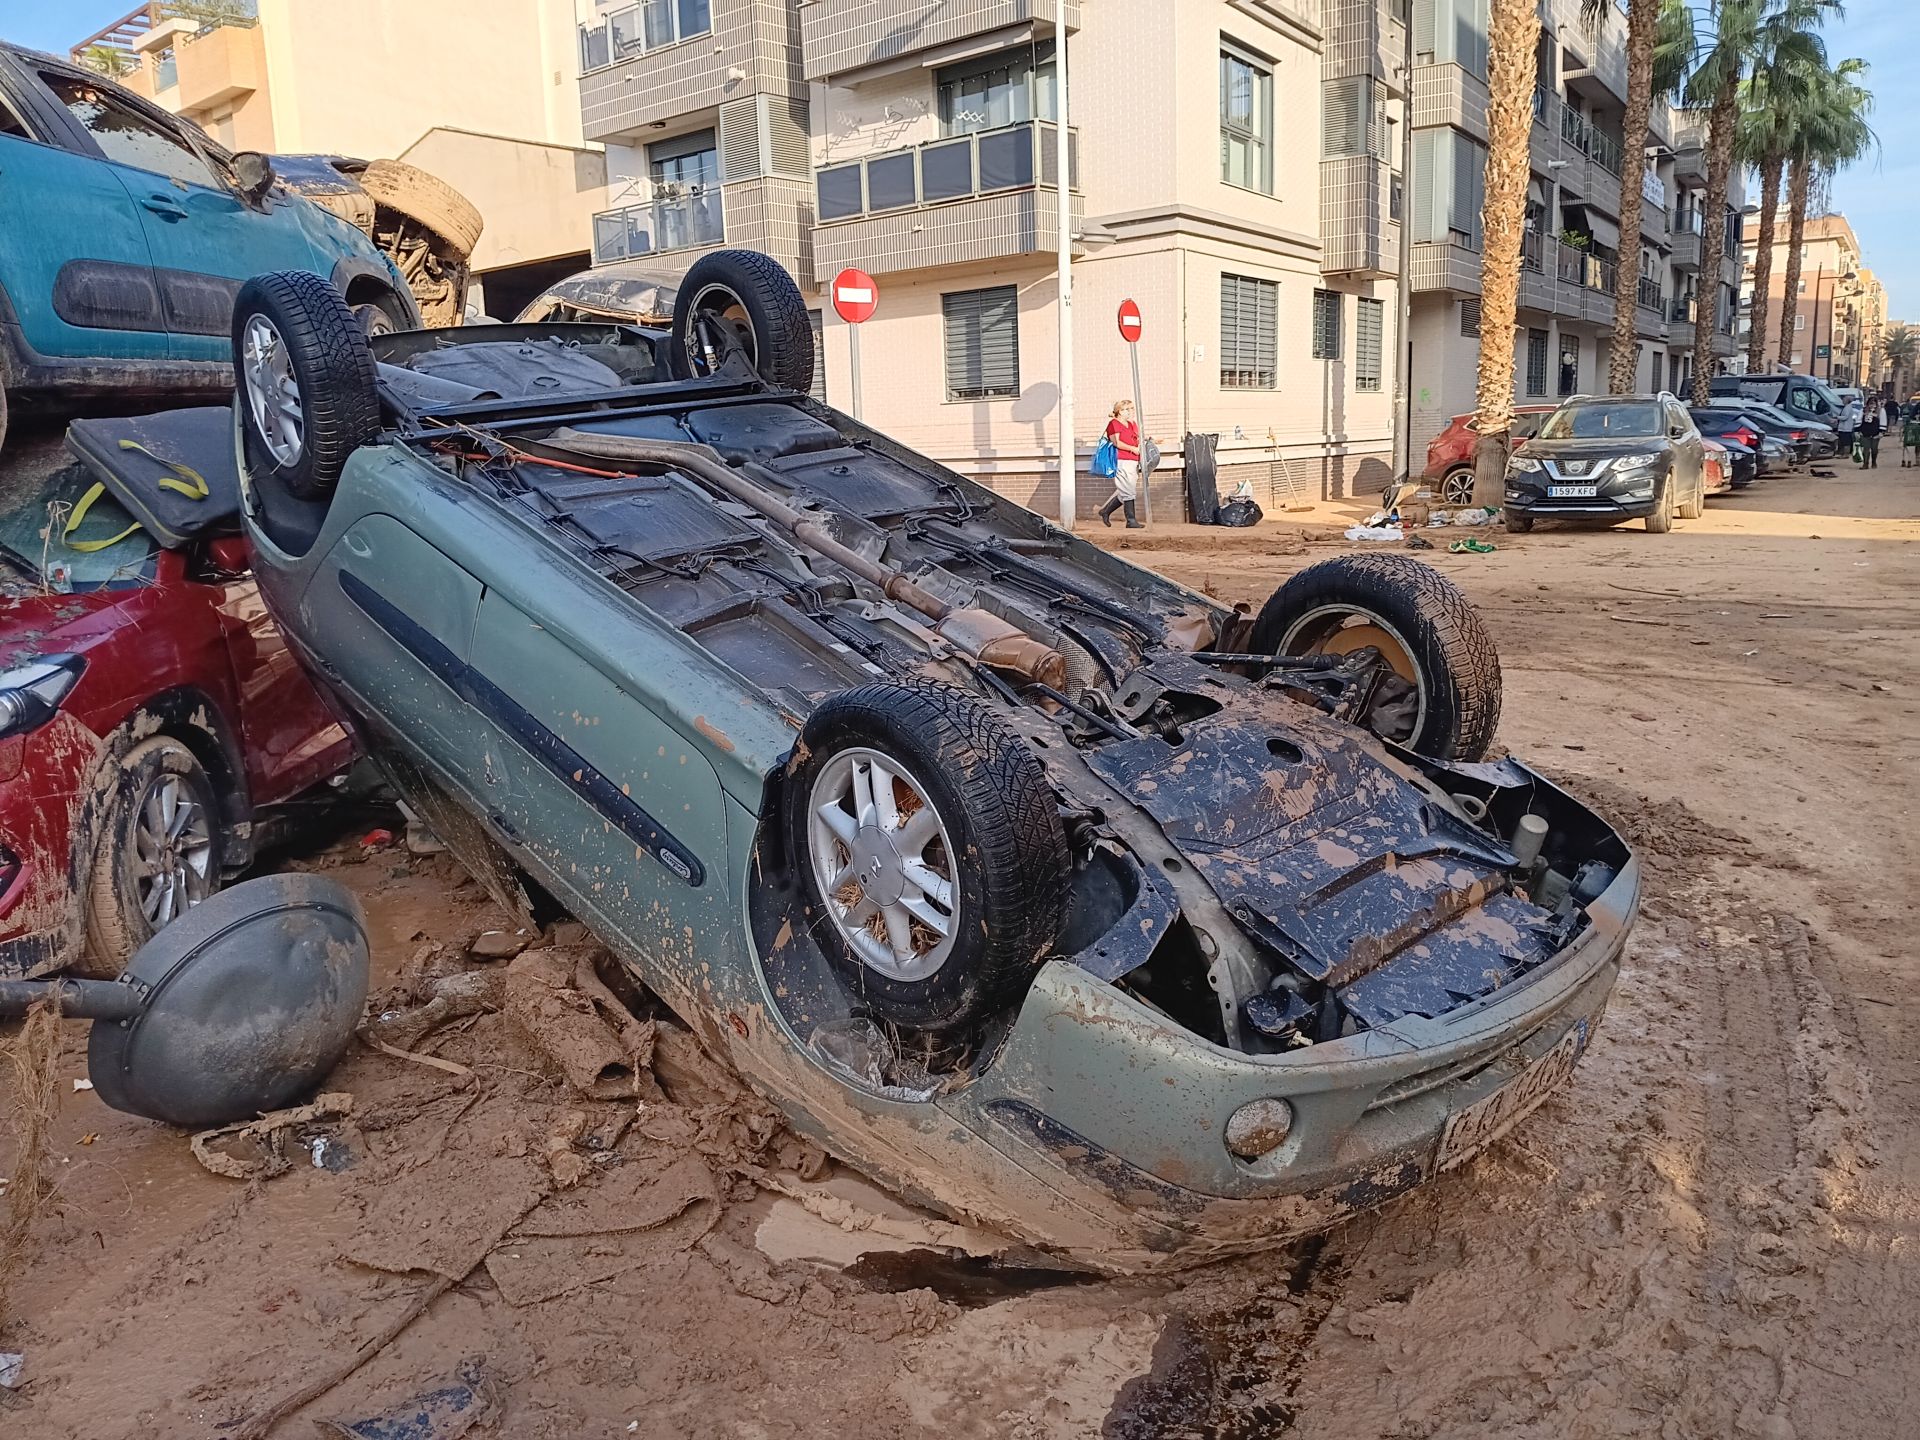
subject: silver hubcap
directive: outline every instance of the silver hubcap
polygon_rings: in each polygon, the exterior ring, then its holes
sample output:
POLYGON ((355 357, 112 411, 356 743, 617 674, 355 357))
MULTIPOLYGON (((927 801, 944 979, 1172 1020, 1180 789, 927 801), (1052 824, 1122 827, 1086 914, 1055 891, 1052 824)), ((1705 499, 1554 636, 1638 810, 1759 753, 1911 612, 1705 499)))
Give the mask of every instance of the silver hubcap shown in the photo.
POLYGON ((243 333, 242 356, 250 412, 258 434, 276 462, 288 467, 298 462, 303 451, 304 419, 298 385, 287 348, 275 325, 263 315, 254 315, 248 320, 243 333))
POLYGON ((1474 479, 1471 471, 1461 471, 1445 476, 1442 485, 1442 498, 1446 503, 1456 506, 1465 506, 1471 503, 1473 497, 1474 479))
POLYGON ((957 929, 954 859, 948 831, 923 786, 894 759, 863 747, 836 753, 816 778, 809 800, 809 849, 815 877, 832 918, 855 955, 867 968, 896 981, 921 981, 937 972, 950 954, 957 929))
POLYGON ((210 816, 179 777, 168 775, 157 779, 140 802, 134 829, 133 873, 141 911, 152 928, 158 929, 207 897, 211 881, 212 843, 210 816))

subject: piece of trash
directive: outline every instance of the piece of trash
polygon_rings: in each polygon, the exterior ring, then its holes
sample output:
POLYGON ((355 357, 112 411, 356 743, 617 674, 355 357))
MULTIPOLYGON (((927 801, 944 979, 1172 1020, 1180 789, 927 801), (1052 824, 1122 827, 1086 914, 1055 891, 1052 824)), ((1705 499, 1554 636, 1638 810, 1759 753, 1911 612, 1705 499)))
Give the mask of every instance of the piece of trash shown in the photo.
POLYGON ((1451 523, 1452 512, 1443 509, 1433 511, 1427 522, 1428 527, 1432 528, 1443 527, 1451 523))
MULTIPOLYGON (((324 1092, 308 1105, 268 1113, 255 1120, 204 1131, 192 1137, 189 1149, 206 1169, 225 1177, 248 1181, 273 1177, 291 1168, 285 1154, 286 1131, 294 1126, 345 1118, 352 1113, 353 1096, 345 1092, 324 1092)), ((312 1142, 302 1141, 303 1149, 312 1142)))
POLYGON ((405 834, 405 845, 410 854, 421 857, 428 857, 444 853, 448 848, 432 830, 416 820, 409 820, 405 834))
POLYGON ((484 960, 510 959, 524 951, 536 937, 529 931, 521 929, 511 931, 495 929, 482 932, 466 947, 469 957, 484 960))
POLYGON ((377 828, 366 833, 360 840, 361 847, 370 849, 388 846, 394 843, 395 837, 392 831, 384 828, 377 828))
POLYGON ((1780 619, 1791 618, 1790 613, 1780 612, 1769 612, 1759 616, 1760 619, 1780 619))
POLYGON ((1607 618, 1623 623, 1630 623, 1666 627, 1671 623, 1667 621, 1608 612, 1607 618))
POLYGON ((579 1096, 596 1100, 661 1098, 650 1072, 655 1036, 654 1023, 637 1019, 594 973, 595 949, 548 947, 524 951, 507 964, 503 989, 503 1012, 524 1043, 579 1096))
POLYGON ((1694 638, 1689 641, 1689 643, 1698 646, 1704 646, 1711 643, 1708 639, 1694 638))
POLYGON ((1405 538, 1400 525, 1388 525, 1356 525, 1348 528, 1344 533, 1347 539, 1353 541, 1382 541, 1399 542, 1405 538))
POLYGON ((24 1354, 20 1352, 0 1352, 0 1388, 15 1389, 20 1385, 24 1363, 24 1354))
POLYGON ((1475 537, 1452 541, 1448 547, 1449 553, 1460 554, 1464 553, 1483 554, 1496 552, 1497 547, 1492 543, 1475 537))
POLYGON ((1498 515, 1497 511, 1486 507, 1476 507, 1458 511, 1452 516, 1451 523, 1456 526, 1490 526, 1498 515))
POLYGON ((1435 548, 1432 542, 1419 535, 1415 534, 1407 537, 1405 543, 1407 548, 1417 550, 1430 550, 1435 548))
POLYGON ((809 1047, 830 1066, 857 1080, 876 1086, 886 1084, 886 1070, 894 1058, 894 1051, 884 1032, 871 1020, 862 1017, 831 1021, 816 1026, 809 1039, 809 1047))
POLYGON ((83 1146, 90 1146, 97 1142, 99 1137, 97 1133, 91 1132, 80 1137, 79 1143, 83 1146))
POLYGON ((352 1440, 457 1440, 493 1411, 494 1403, 491 1385, 481 1360, 475 1356, 460 1363, 454 1380, 412 1398, 379 1415, 357 1420, 328 1419, 317 1422, 322 1432, 352 1440))
POLYGON ((1743 652, 1743 658, 1749 658, 1757 655, 1761 652, 1756 648, 1743 652))
POLYGON ((1563 748, 1572 751, 1578 751, 1583 752, 1586 748, 1584 745, 1575 743, 1563 743, 1563 748))
POLYGON ((73 1082, 73 1089, 75 1093, 86 1091, 90 1091, 94 1089, 93 1082, 89 1079, 75 1079, 73 1082))

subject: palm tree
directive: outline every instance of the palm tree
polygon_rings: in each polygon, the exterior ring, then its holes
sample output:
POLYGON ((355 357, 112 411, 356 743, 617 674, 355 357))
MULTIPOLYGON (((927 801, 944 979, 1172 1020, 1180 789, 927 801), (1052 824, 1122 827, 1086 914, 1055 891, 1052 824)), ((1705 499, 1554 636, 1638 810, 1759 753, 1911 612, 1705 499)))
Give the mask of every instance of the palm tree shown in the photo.
POLYGON ((1488 139, 1482 220, 1482 304, 1478 363, 1474 503, 1496 509, 1502 504, 1510 440, 1514 391, 1514 345, 1526 200, 1530 171, 1529 145, 1540 21, 1536 0, 1489 0, 1488 139))
POLYGON ((1814 182, 1867 153, 1877 141, 1865 117, 1872 109, 1872 96, 1860 82, 1869 67, 1860 59, 1848 59, 1831 71, 1817 74, 1797 116, 1790 145, 1789 217, 1789 247, 1777 358, 1782 365, 1791 363, 1805 223, 1814 182))
POLYGON ((1756 374, 1764 368, 1771 293, 1771 275, 1781 185, 1786 162, 1825 66, 1824 50, 1816 36, 1775 45, 1757 63, 1745 86, 1735 145, 1735 161, 1758 172, 1760 213, 1754 264, 1753 301, 1748 341, 1747 370, 1756 374))
MULTIPOLYGON (((1636 378, 1636 312, 1642 243, 1640 226, 1643 203, 1641 177, 1653 95, 1655 56, 1661 0, 1629 0, 1627 15, 1627 91, 1623 133, 1623 157, 1620 214, 1620 247, 1616 262, 1615 321, 1610 353, 1609 392, 1623 395, 1634 390, 1636 378)), ((1582 21, 1596 39, 1613 7, 1613 0, 1582 0, 1582 21)))
POLYGON ((1882 338, 1880 351, 1886 365, 1890 383, 1898 396, 1906 396, 1913 393, 1910 387, 1920 355, 1920 333, 1905 323, 1897 323, 1888 327, 1882 338))
POLYGON ((103 44, 96 44, 88 47, 76 57, 78 64, 111 78, 118 78, 132 71, 140 62, 127 51, 117 47, 103 44))
POLYGON ((1713 344, 1717 328, 1727 234, 1726 197, 1739 118, 1742 83, 1753 64, 1783 46, 1794 47, 1793 35, 1811 37, 1823 12, 1838 9, 1838 0, 1708 0, 1704 10, 1706 29, 1699 48, 1699 62, 1688 80, 1684 98, 1689 108, 1708 114, 1707 175, 1700 275, 1703 294, 1695 327, 1692 388, 1693 403, 1703 405, 1709 400, 1713 344))

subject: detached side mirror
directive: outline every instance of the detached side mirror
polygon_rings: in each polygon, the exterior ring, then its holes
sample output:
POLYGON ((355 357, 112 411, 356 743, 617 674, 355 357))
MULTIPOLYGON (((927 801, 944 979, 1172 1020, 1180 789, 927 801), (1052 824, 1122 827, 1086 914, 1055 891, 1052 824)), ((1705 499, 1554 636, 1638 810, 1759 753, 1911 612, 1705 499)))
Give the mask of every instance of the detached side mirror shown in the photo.
POLYGON ((257 205, 263 200, 277 177, 269 157, 259 152, 241 152, 233 156, 232 165, 234 174, 243 196, 250 203, 257 205))

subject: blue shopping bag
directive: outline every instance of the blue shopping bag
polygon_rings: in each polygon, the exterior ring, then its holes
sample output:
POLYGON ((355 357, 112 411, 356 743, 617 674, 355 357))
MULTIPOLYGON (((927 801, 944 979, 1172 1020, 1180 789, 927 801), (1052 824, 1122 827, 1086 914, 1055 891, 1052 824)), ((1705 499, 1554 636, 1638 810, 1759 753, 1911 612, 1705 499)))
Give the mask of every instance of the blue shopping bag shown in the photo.
POLYGON ((1117 473, 1118 463, 1118 452, 1114 441, 1109 437, 1103 437, 1096 447, 1091 462, 1090 469, 1093 476, 1112 479, 1117 473))

